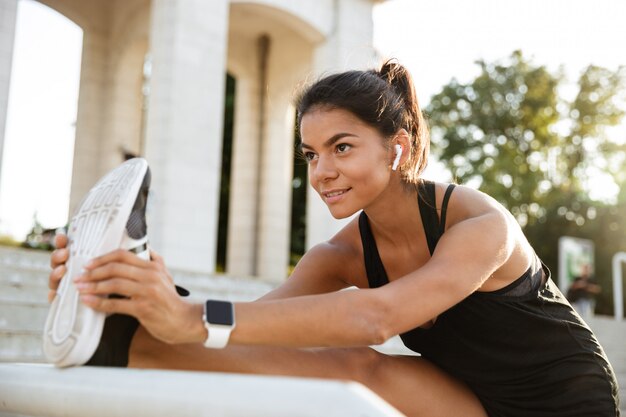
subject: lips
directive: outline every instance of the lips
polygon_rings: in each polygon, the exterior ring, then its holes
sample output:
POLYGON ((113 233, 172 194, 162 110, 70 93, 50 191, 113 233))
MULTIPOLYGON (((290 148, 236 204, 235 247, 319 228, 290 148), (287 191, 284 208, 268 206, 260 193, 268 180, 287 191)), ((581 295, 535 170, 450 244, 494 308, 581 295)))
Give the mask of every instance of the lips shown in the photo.
POLYGON ((333 203, 338 201, 352 188, 346 188, 344 189, 335 189, 326 191, 322 191, 320 194, 323 196, 324 200, 328 203, 333 203))

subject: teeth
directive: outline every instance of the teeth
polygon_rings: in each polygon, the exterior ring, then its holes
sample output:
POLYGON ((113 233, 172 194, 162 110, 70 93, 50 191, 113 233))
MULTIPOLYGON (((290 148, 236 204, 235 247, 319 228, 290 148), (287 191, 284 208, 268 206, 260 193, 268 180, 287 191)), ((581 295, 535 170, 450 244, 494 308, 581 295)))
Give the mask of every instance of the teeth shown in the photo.
POLYGON ((334 192, 328 193, 325 195, 328 197, 332 197, 343 194, 345 192, 343 191, 338 191, 334 192))

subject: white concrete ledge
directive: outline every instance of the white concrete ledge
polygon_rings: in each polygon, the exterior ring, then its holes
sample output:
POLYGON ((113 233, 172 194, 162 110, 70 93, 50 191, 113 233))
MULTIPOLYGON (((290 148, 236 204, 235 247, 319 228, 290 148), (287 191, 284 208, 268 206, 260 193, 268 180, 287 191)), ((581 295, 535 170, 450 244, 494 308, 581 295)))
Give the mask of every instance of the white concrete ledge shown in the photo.
POLYGON ((84 367, 57 369, 50 365, 20 364, 6 364, 0 364, 0 415, 88 417, 130 417, 134 416, 167 417, 198 417, 202 416, 221 417, 250 417, 254 416, 273 417, 347 417, 351 416, 368 417, 397 417, 402 415, 374 393, 358 383, 315 379, 239 375, 235 374, 84 367))

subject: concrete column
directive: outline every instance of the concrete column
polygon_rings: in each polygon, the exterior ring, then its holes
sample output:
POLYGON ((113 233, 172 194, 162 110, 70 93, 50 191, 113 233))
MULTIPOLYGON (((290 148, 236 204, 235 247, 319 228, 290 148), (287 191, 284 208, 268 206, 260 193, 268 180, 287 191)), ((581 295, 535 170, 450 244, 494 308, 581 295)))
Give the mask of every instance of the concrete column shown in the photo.
POLYGON ((122 162, 121 148, 140 154, 140 141, 141 137, 142 99, 141 93, 143 64, 147 48, 146 35, 137 27, 125 27, 115 26, 115 22, 122 20, 131 25, 143 25, 142 21, 148 21, 148 8, 138 11, 132 21, 123 20, 129 13, 125 2, 109 7, 93 11, 94 19, 84 26, 83 49, 72 184, 70 207, 71 213, 86 193, 101 176, 122 162))
POLYGON ((231 29, 228 55, 229 69, 236 79, 235 118, 230 203, 227 261, 227 272, 236 275, 254 275, 271 282, 282 282, 287 275, 289 261, 291 212, 295 115, 295 109, 292 103, 296 86, 310 74, 313 51, 313 45, 310 40, 279 19, 272 21, 276 16, 268 12, 266 26, 249 31, 248 15, 235 7, 231 12, 231 29))
POLYGON ((171 267, 212 273, 215 267, 219 186, 220 177, 228 15, 228 0, 153 0, 150 39, 153 62, 146 137, 146 155, 153 170, 153 202, 149 223, 152 245, 161 252, 171 267))
POLYGON ((261 180, 260 192, 258 254, 257 272, 259 276, 274 282, 282 282, 286 277, 288 272, 291 229, 291 215, 293 164, 295 131, 295 108, 293 103, 295 87, 309 74, 313 47, 306 39, 295 36, 285 27, 284 32, 278 30, 273 34, 271 42, 266 112, 266 130, 262 164, 260 168, 261 180))
MULTIPOLYGON (((373 46, 373 20, 372 16, 374 1, 370 0, 343 0, 334 2, 334 26, 327 40, 314 51, 314 72, 318 74, 342 71, 352 69, 366 69, 376 65, 376 52, 373 46)), ((339 220, 334 219, 325 205, 314 190, 309 186, 307 202, 307 232, 306 245, 308 249, 316 244, 327 240, 340 230, 350 219, 339 220)))
POLYGON ((262 181, 260 189, 257 260, 257 274, 271 281, 280 282, 287 277, 289 257, 291 209, 291 183, 293 176, 293 153, 295 110, 291 103, 291 90, 287 91, 274 84, 277 92, 268 97, 268 109, 265 142, 261 146, 265 147, 261 169, 262 181))
POLYGON ((142 90, 144 63, 148 47, 148 39, 150 15, 150 3, 146 0, 139 2, 116 2, 113 8, 111 5, 106 6, 110 17, 108 27, 109 38, 107 94, 105 98, 106 108, 104 132, 104 139, 101 143, 102 149, 103 164, 112 167, 118 165, 122 159, 121 150, 123 149, 137 155, 143 155, 142 137, 143 133, 143 117, 142 113, 143 101, 142 90))
POLYGON ((5 0, 0 3, 0 176, 2 172, 3 151, 7 114, 8 108, 8 101, 11 73, 17 14, 17 0, 5 0))
POLYGON ((229 55, 239 68, 246 66, 245 71, 237 71, 234 136, 231 184, 227 261, 227 273, 235 275, 252 275, 261 277, 267 280, 280 282, 286 277, 289 251, 292 162, 295 112, 291 104, 292 68, 284 66, 284 55, 296 59, 296 50, 287 43, 276 43, 273 37, 270 42, 263 95, 259 84, 260 76, 259 37, 251 38, 232 38, 229 55), (264 115, 260 115, 260 99, 264 97, 264 115), (258 134, 262 127, 264 134, 258 134))
POLYGON ((107 127, 106 125, 107 139, 103 144, 114 166, 120 163, 120 152, 122 148, 137 155, 142 153, 141 143, 142 129, 142 112, 143 98, 142 93, 143 69, 147 46, 144 40, 137 39, 129 45, 117 45, 119 57, 112 67, 112 78, 107 97, 108 108, 107 127))
MULTIPOLYGON (((255 232, 257 211, 256 204, 259 142, 258 137, 258 106, 258 83, 255 76, 246 71, 234 74, 236 79, 234 124, 233 129, 233 145, 231 171, 229 215, 227 246, 227 258, 226 271, 230 274, 237 276, 252 276, 255 272, 255 232)), ((242 42, 237 48, 244 47, 242 42)), ((247 68, 254 68, 253 63, 247 68)))
POLYGON ((70 216, 88 191, 110 166, 102 164, 101 145, 102 141, 106 139, 103 134, 106 110, 105 103, 108 68, 107 54, 108 40, 104 33, 93 30, 84 30, 82 60, 77 116, 76 132, 70 201, 70 216))

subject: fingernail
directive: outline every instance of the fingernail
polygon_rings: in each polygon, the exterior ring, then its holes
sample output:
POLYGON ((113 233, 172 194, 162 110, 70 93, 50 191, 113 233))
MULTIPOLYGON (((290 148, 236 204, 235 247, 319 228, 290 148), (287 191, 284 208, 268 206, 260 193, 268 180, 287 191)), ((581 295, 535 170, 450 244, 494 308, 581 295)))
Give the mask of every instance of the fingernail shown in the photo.
POLYGON ((96 296, 90 295, 81 295, 81 297, 80 298, 83 303, 88 304, 92 304, 95 302, 96 298, 96 296))
POLYGON ((89 288, 90 284, 86 282, 76 282, 76 288, 80 290, 84 290, 89 288))
POLYGON ((83 268, 88 268, 92 267, 94 262, 92 258, 91 260, 87 261, 83 266, 85 267, 83 268))

